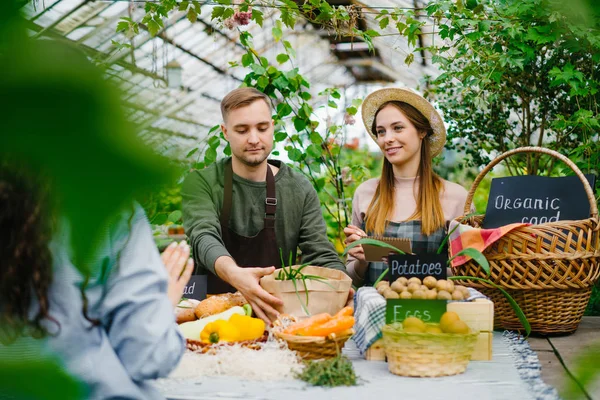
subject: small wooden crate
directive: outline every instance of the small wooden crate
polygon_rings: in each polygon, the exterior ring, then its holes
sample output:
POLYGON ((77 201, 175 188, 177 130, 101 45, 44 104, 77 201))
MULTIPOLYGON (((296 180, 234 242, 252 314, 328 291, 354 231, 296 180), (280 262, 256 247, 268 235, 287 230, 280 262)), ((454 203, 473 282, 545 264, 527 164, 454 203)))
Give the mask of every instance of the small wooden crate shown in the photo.
POLYGON ((487 299, 477 299, 471 302, 450 302, 447 306, 447 311, 451 311, 456 312, 459 316, 471 329, 481 331, 473 353, 471 360, 478 361, 488 361, 492 359, 492 334, 494 322, 494 306, 493 302, 487 299))
POLYGON ((383 339, 379 339, 368 348, 365 354, 365 359, 369 361, 386 361, 385 350, 383 344, 383 339))

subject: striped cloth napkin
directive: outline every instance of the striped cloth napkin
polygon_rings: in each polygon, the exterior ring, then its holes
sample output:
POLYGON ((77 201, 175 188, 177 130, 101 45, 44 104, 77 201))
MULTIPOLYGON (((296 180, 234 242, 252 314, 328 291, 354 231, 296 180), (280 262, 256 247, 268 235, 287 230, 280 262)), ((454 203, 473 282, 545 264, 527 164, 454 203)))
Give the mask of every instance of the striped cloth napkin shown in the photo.
MULTIPOLYGON (((515 223, 492 229, 487 229, 475 228, 465 224, 461 224, 455 220, 451 220, 449 230, 451 232, 449 240, 450 244, 449 249, 451 257, 466 248, 472 248, 481 252, 496 241, 509 232, 520 227, 531 225, 527 223, 515 223), (453 229, 458 225, 458 229, 453 229)), ((465 255, 461 255, 452 260, 452 266, 457 267, 469 261, 472 257, 465 255)))
MULTIPOLYGON (((372 287, 368 286, 359 288, 355 296, 354 302, 355 312, 355 326, 354 324, 355 333, 353 339, 358 349, 363 356, 370 346, 382 337, 382 329, 385 324, 386 300, 372 287)), ((483 294, 472 288, 468 288, 470 295, 465 301, 472 301, 478 298, 488 299, 483 294)))

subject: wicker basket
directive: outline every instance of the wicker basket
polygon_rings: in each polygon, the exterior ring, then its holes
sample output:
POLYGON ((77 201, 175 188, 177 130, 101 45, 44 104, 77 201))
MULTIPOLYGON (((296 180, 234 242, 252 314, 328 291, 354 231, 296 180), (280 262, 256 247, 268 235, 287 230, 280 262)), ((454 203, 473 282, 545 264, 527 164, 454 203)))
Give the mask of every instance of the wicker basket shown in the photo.
POLYGON ((341 353, 345 343, 354 333, 353 328, 337 334, 332 334, 326 337, 304 336, 291 335, 282 333, 280 329, 274 328, 273 333, 276 338, 283 340, 287 343, 289 349, 295 351, 303 360, 310 360, 332 358, 341 353))
MULTIPOLYGON (((587 180, 576 166, 567 158, 552 150, 536 147, 524 147, 507 152, 493 160, 477 177, 468 195, 465 206, 465 215, 469 210, 474 194, 479 184, 487 173, 502 160, 514 154, 531 152, 548 154, 562 161, 572 169, 583 183, 590 205, 591 217, 583 220, 554 222, 518 228, 506 234, 483 252, 489 262, 491 272, 489 278, 473 260, 453 269, 455 275, 470 276, 486 278, 505 289, 516 301, 523 310, 534 332, 541 334, 561 334, 574 332, 580 322, 590 297, 592 287, 600 275, 600 253, 598 211, 593 192, 587 180)), ((485 283, 467 280, 456 282, 480 290, 495 302, 495 328, 508 329, 523 329, 516 315, 503 295, 485 283)), ((484 216, 477 216, 461 221, 475 227, 481 227, 484 216)))
POLYGON ((209 352, 213 353, 221 347, 225 346, 229 346, 238 344, 245 347, 258 350, 262 347, 261 343, 268 341, 268 333, 269 332, 265 331, 262 337, 254 340, 243 341, 239 342, 226 342, 222 343, 214 344, 205 343, 199 340, 186 339, 186 348, 191 351, 204 354, 209 352))
POLYGON ((395 375, 414 377, 436 377, 460 374, 465 371, 470 360, 480 332, 472 331, 468 334, 430 333, 408 333, 399 329, 400 324, 384 325, 383 330, 383 340, 389 371, 395 375))

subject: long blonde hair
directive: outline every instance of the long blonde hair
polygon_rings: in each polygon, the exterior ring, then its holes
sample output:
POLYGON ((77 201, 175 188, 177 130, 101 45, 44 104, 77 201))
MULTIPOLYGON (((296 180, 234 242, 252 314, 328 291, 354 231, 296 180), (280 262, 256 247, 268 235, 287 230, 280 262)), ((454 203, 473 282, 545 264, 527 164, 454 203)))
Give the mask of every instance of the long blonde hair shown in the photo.
MULTIPOLYGON (((414 213, 410 216, 409 220, 421 220, 421 230, 424 235, 429 235, 445 225, 445 220, 439 196, 443 186, 442 180, 433 170, 429 140, 424 139, 421 146, 418 176, 415 180, 419 179, 419 188, 416 202, 417 206, 414 213)), ((384 158, 382 174, 374 196, 366 212, 366 230, 377 235, 383 235, 389 218, 394 213, 395 187, 395 182, 392 164, 384 158)), ((408 103, 397 101, 385 102, 377 111, 373 121, 372 132, 376 132, 376 118, 379 112, 388 105, 396 107, 415 127, 418 132, 426 132, 426 138, 434 133, 428 120, 415 108, 408 103)))

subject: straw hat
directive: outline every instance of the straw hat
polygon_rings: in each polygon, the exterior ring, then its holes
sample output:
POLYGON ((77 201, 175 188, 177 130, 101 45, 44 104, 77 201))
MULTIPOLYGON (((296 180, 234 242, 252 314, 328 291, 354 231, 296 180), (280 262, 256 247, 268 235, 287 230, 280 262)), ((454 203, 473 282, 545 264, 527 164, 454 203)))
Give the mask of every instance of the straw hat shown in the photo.
POLYGON ((407 103, 413 106, 427 118, 433 129, 433 134, 427 137, 429 141, 432 157, 439 155, 443 149, 446 139, 446 131, 442 117, 426 99, 411 89, 393 88, 385 88, 376 91, 368 95, 365 99, 362 105, 362 118, 366 129, 375 141, 377 138, 376 133, 371 131, 372 126, 375 114, 381 105, 390 101, 399 101, 407 103))

